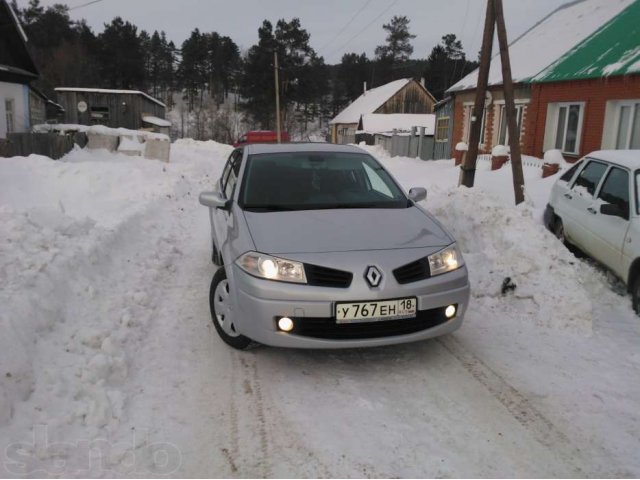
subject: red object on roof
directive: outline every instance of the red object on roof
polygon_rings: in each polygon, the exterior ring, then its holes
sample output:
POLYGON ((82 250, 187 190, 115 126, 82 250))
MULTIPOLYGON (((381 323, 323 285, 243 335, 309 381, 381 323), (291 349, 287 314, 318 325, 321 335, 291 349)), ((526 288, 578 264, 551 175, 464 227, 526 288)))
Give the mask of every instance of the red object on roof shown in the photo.
MULTIPOLYGON (((259 143, 277 143, 277 132, 269 130, 257 130, 246 132, 235 144, 234 142, 234 147, 238 147, 246 144, 259 143)), ((289 142, 289 136, 288 132, 281 131, 281 142, 289 142)))

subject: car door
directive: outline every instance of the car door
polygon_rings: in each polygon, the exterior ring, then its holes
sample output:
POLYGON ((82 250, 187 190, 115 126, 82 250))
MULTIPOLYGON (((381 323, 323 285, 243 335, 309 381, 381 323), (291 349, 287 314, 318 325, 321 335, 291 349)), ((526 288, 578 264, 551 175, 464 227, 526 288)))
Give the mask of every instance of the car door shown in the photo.
POLYGON ((570 189, 563 195, 564 199, 562 217, 565 233, 570 242, 590 253, 592 249, 588 223, 592 214, 587 210, 592 207, 595 193, 608 167, 606 163, 595 160, 590 160, 580 172, 574 181, 570 189))
POLYGON ((625 238, 629 229, 630 195, 630 175, 628 170, 613 165, 607 172, 594 200, 587 210, 589 214, 587 223, 588 229, 591 234, 590 249, 589 253, 596 259, 620 276, 624 278, 625 270, 622 257, 625 238), (600 208, 604 204, 610 204, 618 206, 623 213, 623 216, 602 214, 600 208))
MULTIPOLYGON (((242 149, 236 149, 230 156, 223 170, 223 173, 218 183, 219 192, 228 200, 232 199, 239 174, 242 158, 242 149)), ((233 218, 231 214, 231 209, 215 208, 212 213, 212 223, 218 244, 218 249, 221 253, 228 238, 229 230, 233 225, 233 218)))

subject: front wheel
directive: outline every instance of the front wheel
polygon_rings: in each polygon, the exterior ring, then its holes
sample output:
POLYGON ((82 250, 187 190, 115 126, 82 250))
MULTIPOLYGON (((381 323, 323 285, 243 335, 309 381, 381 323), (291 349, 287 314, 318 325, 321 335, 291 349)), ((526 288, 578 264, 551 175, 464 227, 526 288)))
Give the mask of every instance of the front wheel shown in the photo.
POLYGON ((633 309, 636 313, 636 314, 640 316, 640 275, 636 275, 636 277, 633 282, 631 290, 632 298, 632 303, 633 309))
POLYGON ((229 282, 224 268, 219 268, 215 274, 212 281, 210 291, 210 307, 213 322, 217 332, 223 341, 234 348, 242 350, 248 348, 252 342, 249 338, 242 335, 237 332, 235 324, 236 314, 231 299, 229 282))

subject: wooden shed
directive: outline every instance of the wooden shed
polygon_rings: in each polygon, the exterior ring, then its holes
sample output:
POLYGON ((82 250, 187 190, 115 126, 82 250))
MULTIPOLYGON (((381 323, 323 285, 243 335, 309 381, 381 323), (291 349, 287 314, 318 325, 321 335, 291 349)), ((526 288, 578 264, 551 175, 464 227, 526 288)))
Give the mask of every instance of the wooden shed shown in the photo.
POLYGON ((143 92, 134 90, 119 90, 88 88, 73 88, 63 87, 55 89, 58 97, 58 102, 64 109, 64 123, 87 125, 103 125, 113 128, 124 128, 136 130, 142 128, 159 131, 159 124, 166 128, 165 111, 165 104, 143 92))
POLYGON ((412 79, 407 78, 394 81, 376 88, 366 91, 330 121, 332 143, 346 144, 355 142, 355 134, 362 115, 371 114, 432 114, 436 100, 423 84, 412 79))

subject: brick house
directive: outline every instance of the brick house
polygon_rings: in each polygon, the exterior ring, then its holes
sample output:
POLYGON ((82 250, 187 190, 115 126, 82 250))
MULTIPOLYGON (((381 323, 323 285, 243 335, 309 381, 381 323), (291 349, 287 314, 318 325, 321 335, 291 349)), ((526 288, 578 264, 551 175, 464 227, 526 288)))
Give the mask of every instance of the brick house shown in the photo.
MULTIPOLYGON (((635 128, 640 128, 640 112, 637 106, 640 95, 640 33, 637 20, 640 16, 640 0, 578 0, 557 9, 511 43, 510 49, 520 141, 523 153, 540 157, 546 149, 559 148, 570 162, 589 152, 603 148, 621 148, 613 139, 617 134, 614 119, 622 119, 629 140, 635 128), (639 119, 634 123, 634 114, 639 119)), ((497 55, 491 62, 488 91, 482 125, 480 153, 489 153, 494 145, 508 144, 500 59, 497 55)), ((454 98, 454 115, 453 144, 468 139, 478 73, 477 69, 447 90, 454 98)), ((633 146, 630 140, 624 143, 622 136, 619 145, 633 146)))

